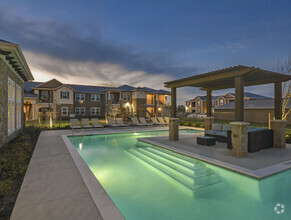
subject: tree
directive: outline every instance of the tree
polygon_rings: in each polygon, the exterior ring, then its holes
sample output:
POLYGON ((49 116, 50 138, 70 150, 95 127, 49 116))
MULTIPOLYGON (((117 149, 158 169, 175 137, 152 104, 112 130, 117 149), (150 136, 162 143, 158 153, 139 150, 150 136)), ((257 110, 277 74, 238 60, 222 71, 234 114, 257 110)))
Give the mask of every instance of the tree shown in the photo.
POLYGON ((185 111, 185 106, 183 105, 178 105, 177 108, 177 113, 184 113, 185 111))
MULTIPOLYGON (((291 81, 288 81, 283 83, 283 94, 282 113, 282 120, 286 120, 287 116, 290 114, 291 110, 291 108, 287 111, 288 104, 291 97, 291 81)), ((278 71, 282 73, 291 75, 291 53, 289 53, 287 61, 278 61, 278 63, 277 67, 278 71)))

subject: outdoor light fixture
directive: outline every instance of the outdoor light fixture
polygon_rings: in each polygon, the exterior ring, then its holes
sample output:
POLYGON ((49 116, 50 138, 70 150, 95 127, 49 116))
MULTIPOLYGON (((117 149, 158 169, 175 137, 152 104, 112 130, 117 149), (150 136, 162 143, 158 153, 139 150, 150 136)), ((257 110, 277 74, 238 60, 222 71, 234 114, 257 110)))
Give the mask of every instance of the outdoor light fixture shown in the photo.
POLYGON ((186 107, 185 107, 187 111, 188 109, 187 105, 186 107))
POLYGON ((82 104, 83 104, 84 101, 83 100, 79 100, 79 103, 82 104))
POLYGON ((125 105, 127 107, 131 106, 130 105, 128 101, 125 105))
POLYGON ((159 107, 158 110, 161 111, 161 107, 159 107))

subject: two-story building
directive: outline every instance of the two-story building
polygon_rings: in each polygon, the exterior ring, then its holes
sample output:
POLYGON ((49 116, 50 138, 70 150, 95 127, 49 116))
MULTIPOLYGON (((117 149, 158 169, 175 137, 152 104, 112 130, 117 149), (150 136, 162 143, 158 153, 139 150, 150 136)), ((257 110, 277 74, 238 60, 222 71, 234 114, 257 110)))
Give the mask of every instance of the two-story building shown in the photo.
MULTIPOLYGON (((186 101, 186 106, 185 110, 187 113, 204 114, 207 112, 206 105, 207 107, 207 97, 205 96, 196 96, 195 98, 190 100, 186 101)), ((235 94, 233 93, 226 93, 228 94, 217 96, 212 96, 212 111, 213 111, 215 107, 223 105, 234 102, 235 100, 235 94)), ((254 100, 271 99, 268 97, 248 92, 244 92, 244 100, 254 100)))
POLYGON ((41 116, 45 115, 46 112, 52 112, 54 119, 65 119, 71 117, 93 117, 104 118, 112 114, 113 111, 118 111, 119 114, 124 110, 135 116, 148 116, 161 115, 166 110, 165 106, 167 106, 167 98, 170 94, 170 92, 163 90, 156 90, 149 88, 134 87, 126 85, 115 87, 92 86, 86 85, 64 84, 55 79, 53 79, 47 82, 28 82, 25 84, 24 95, 25 102, 24 107, 24 111, 26 114, 26 119, 33 120, 37 119, 41 116))
POLYGON ((19 45, 2 40, 0 40, 0 148, 5 144, 14 138, 22 131, 24 125, 23 110, 23 100, 24 82, 29 80, 33 80, 33 77, 19 45))

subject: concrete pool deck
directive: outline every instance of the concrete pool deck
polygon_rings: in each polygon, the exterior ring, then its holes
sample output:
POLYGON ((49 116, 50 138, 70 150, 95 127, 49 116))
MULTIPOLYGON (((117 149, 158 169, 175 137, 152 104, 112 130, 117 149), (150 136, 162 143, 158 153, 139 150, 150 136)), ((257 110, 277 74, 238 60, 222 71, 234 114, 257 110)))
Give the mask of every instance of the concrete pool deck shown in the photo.
MULTIPOLYGON (((118 209, 77 152, 68 141, 67 136, 72 135, 72 130, 56 130, 52 131, 42 131, 40 135, 23 182, 12 213, 11 219, 100 219, 124 219, 118 209)), ((202 133, 180 136, 180 141, 176 142, 172 142, 168 141, 168 137, 143 138, 142 141, 148 142, 194 157, 200 157, 199 159, 248 175, 253 172, 252 176, 258 178, 265 176, 271 171, 274 173, 291 168, 291 146, 288 144, 286 149, 271 149, 258 152, 254 154, 249 154, 248 158, 238 158, 230 157, 230 152, 223 144, 219 144, 209 147, 196 145, 196 137, 204 134, 202 133), (260 165, 253 164, 255 160, 261 161, 260 165)), ((84 135, 103 134, 127 132, 132 132, 160 130, 168 130, 168 127, 140 127, 124 128, 88 129, 83 132, 75 130, 74 135, 84 135)), ((182 130, 189 127, 180 127, 182 130)))
POLYGON ((197 134, 180 135, 179 141, 170 141, 168 137, 158 137, 140 138, 139 140, 144 142, 165 148, 190 156, 195 158, 221 167, 258 179, 260 179, 291 168, 291 145, 288 143, 285 149, 272 148, 263 150, 253 153, 249 153, 247 157, 243 158, 238 158, 231 155, 231 150, 227 149, 226 143, 215 142, 217 144, 210 146, 206 146, 198 145, 196 140, 198 136, 204 136, 204 133, 195 133, 197 134))

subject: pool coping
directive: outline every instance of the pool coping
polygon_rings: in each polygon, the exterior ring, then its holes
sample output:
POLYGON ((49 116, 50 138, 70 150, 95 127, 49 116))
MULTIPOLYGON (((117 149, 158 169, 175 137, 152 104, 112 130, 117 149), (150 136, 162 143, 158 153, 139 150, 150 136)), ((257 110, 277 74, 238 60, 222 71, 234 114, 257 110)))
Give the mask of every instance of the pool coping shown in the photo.
POLYGON ((192 157, 194 158, 202 161, 208 163, 227 169, 231 171, 251 177, 259 180, 279 173, 287 170, 291 168, 291 160, 286 161, 256 170, 253 170, 236 165, 225 162, 218 160, 205 156, 188 151, 163 144, 156 141, 150 140, 150 138, 138 138, 138 140, 146 143, 150 144, 167 149, 186 156, 192 157))

